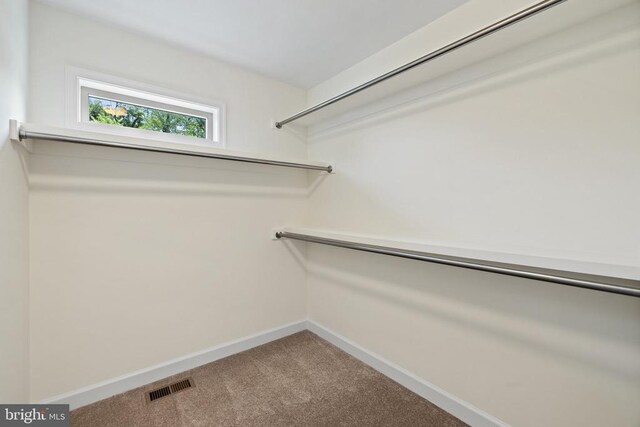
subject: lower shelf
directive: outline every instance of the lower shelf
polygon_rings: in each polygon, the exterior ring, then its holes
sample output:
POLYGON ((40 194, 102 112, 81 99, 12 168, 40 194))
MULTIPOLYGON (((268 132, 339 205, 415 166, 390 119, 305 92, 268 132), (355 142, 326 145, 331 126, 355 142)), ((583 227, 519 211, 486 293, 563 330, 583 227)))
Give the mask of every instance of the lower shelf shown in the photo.
POLYGON ((345 236, 328 237, 320 234, 301 230, 286 229, 276 232, 275 237, 279 239, 290 239, 392 256, 493 273, 535 280, 635 297, 640 297, 640 280, 608 276, 572 271, 554 269, 531 265, 509 263, 473 257, 455 256, 448 254, 409 249, 396 245, 392 246, 372 243, 371 239, 366 240, 345 236))

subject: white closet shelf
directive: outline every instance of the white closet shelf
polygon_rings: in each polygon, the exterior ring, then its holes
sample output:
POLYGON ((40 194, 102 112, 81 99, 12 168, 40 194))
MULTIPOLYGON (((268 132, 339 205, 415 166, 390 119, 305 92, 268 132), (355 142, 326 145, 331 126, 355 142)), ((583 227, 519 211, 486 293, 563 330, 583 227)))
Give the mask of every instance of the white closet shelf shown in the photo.
MULTIPOLYGON (((610 28, 611 17, 609 12, 632 4, 633 0, 587 1, 543 0, 473 32, 459 34, 449 44, 429 47, 424 55, 397 66, 393 69, 354 86, 288 117, 276 121, 275 126, 280 129, 289 124, 304 126, 328 125, 332 126, 345 120, 350 121, 398 105, 404 104, 416 98, 426 97, 497 72, 501 68, 496 64, 485 65, 481 70, 471 71, 472 66, 480 65, 508 52, 513 52, 513 58, 509 59, 511 65, 503 65, 506 69, 540 60, 555 54, 563 54, 566 49, 579 44, 588 45, 620 30, 610 28), (531 47, 530 51, 519 51, 524 47, 548 37, 549 41, 543 49, 531 47), (588 21, 588 29, 581 34, 569 34, 573 28, 588 21), (435 86, 430 90, 422 87, 430 84, 435 86)), ((635 17, 629 15, 627 22, 633 28, 635 17)))
MULTIPOLYGON (((17 122, 16 120, 10 120, 10 138, 15 141, 23 143, 32 140, 57 141, 79 144, 137 150, 216 159, 278 166, 323 171, 333 173, 333 167, 327 163, 312 161, 302 161, 275 157, 267 155, 233 151, 208 147, 190 146, 182 144, 169 143, 164 141, 130 137, 80 130, 17 122)), ((30 151, 29 144, 24 144, 25 148, 30 151)))
POLYGON ((640 268, 632 266, 615 265, 567 259, 550 258, 537 256, 455 247, 404 241, 396 241, 349 234, 342 234, 303 228, 292 228, 288 227, 275 231, 275 238, 297 240, 380 254, 405 258, 519 277, 631 296, 640 297, 640 268))

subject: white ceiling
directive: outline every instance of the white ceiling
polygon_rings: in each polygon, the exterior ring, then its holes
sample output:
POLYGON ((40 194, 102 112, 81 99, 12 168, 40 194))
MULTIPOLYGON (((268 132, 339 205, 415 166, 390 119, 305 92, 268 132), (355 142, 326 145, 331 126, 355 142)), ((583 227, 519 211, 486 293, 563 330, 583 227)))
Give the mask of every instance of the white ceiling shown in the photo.
POLYGON ((45 3, 154 37, 216 57, 288 83, 307 88, 318 84, 452 10, 468 0, 149 0, 111 0, 107 1, 81 0, 39 0, 45 3))

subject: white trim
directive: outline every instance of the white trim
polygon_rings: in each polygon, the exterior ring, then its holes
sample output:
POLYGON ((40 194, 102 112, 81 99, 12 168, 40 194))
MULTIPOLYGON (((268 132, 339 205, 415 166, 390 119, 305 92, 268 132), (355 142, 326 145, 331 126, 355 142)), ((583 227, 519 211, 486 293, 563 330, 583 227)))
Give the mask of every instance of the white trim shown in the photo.
MULTIPOLYGON (((65 69, 65 127, 72 129, 78 129, 88 131, 98 131, 106 133, 173 143, 216 148, 224 148, 226 144, 226 105, 222 101, 202 98, 131 80, 68 65, 65 69), (82 87, 109 92, 130 97, 144 99, 154 103, 170 105, 178 108, 172 108, 153 106, 152 107, 178 112, 182 109, 201 111, 211 116, 211 128, 207 130, 209 134, 207 139, 107 125, 83 120, 81 103, 82 87)), ((193 115, 191 111, 187 114, 193 115)))
POLYGON ((506 423, 500 420, 428 382, 420 378, 408 371, 361 347, 357 344, 343 337, 311 320, 307 320, 307 329, 386 376, 458 418, 471 426, 486 427, 508 427, 506 423))
POLYGON ((174 375, 256 347, 301 331, 308 330, 410 390, 470 425, 484 427, 509 427, 506 423, 443 390, 385 359, 311 320, 299 321, 216 346, 194 353, 170 360, 166 362, 66 393, 42 400, 38 404, 69 404, 72 410, 174 375))
POLYGON ((143 369, 63 394, 42 400, 37 403, 48 404, 69 404, 71 410, 148 384, 162 379, 203 365, 293 334, 305 330, 307 325, 306 321, 302 320, 293 323, 259 333, 240 339, 209 348, 201 351, 167 361, 167 362, 143 369))

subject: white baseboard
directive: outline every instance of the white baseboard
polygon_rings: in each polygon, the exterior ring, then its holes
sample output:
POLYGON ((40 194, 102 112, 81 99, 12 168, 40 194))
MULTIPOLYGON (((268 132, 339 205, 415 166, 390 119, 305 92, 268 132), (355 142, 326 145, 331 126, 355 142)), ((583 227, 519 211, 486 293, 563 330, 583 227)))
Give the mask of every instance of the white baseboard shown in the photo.
POLYGON ((72 410, 126 391, 134 389, 165 378, 267 343, 307 329, 422 397, 426 399, 472 426, 489 427, 504 427, 509 425, 505 423, 409 372, 311 320, 302 320, 191 354, 109 380, 44 400, 38 403, 49 404, 69 404, 72 410))
POLYGON ((206 349, 202 351, 171 360, 164 363, 130 373, 113 379, 89 386, 44 400, 38 403, 49 404, 69 404, 71 410, 147 384, 220 359, 258 346, 307 329, 307 322, 303 320, 262 332, 254 335, 206 349))
POLYGON ((345 338, 308 319, 307 329, 388 377, 410 390, 433 403, 471 426, 486 427, 507 427, 507 424, 466 402, 454 396, 432 384, 420 378, 400 367, 365 349, 345 338))

